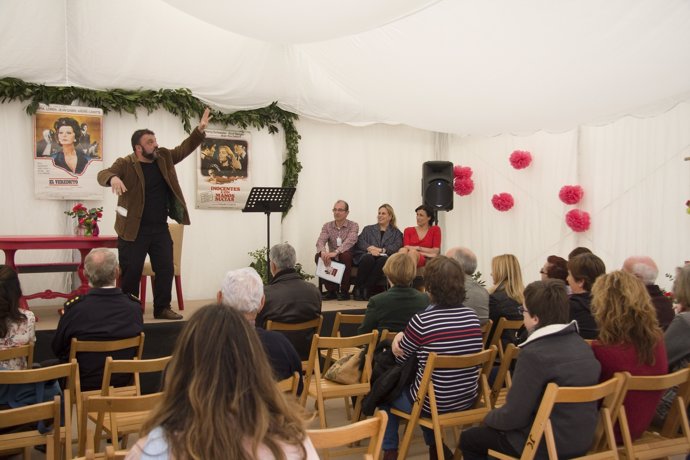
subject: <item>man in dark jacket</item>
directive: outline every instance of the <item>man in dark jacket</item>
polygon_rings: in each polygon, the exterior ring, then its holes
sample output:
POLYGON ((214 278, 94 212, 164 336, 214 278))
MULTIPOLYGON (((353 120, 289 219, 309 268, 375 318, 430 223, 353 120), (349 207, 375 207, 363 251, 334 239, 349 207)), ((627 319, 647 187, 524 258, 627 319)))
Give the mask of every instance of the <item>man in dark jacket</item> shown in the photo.
MULTIPOLYGON (((548 279, 531 283, 525 290, 525 305, 522 309, 526 328, 530 334, 527 340, 520 345, 521 350, 512 379, 513 384, 507 395, 505 404, 487 414, 483 426, 466 430, 462 433, 460 446, 465 460, 486 459, 489 448, 518 458, 524 448, 543 394, 548 383, 554 382, 561 386, 589 386, 599 383, 600 366, 591 349, 578 334, 575 321, 568 324, 568 299, 564 283, 560 280, 548 279)), ((556 405, 550 418, 560 459, 583 455, 589 449, 593 440, 597 417, 597 403, 556 405)), ((536 458, 547 458, 545 444, 542 440, 536 458)))
MULTIPOLYGON (((294 268, 296 263, 296 251, 289 243, 282 243, 273 246, 270 250, 270 269, 273 276, 271 283, 265 287, 265 305, 258 315, 256 321, 257 327, 265 328, 267 320, 289 323, 299 323, 312 320, 318 317, 321 312, 321 297, 317 287, 301 278, 294 268)), ((283 333, 294 346, 303 361, 308 359, 313 335, 313 330, 306 334, 302 331, 287 331, 283 333)))
MULTIPOLYGON (((119 274, 117 257, 109 250, 101 248, 92 250, 85 259, 84 264, 86 274, 92 287, 87 295, 74 298, 66 301, 64 314, 60 319, 52 344, 54 355, 63 362, 68 362, 72 338, 88 341, 103 341, 124 339, 139 335, 143 329, 143 317, 140 303, 136 297, 124 293, 115 285, 119 274)), ((106 354, 116 359, 131 359, 135 356, 136 348, 108 353, 81 353, 77 356, 82 390, 93 390, 101 388, 106 354)), ((112 377, 111 383, 116 386, 126 385, 132 376, 124 374, 117 374, 112 377)))

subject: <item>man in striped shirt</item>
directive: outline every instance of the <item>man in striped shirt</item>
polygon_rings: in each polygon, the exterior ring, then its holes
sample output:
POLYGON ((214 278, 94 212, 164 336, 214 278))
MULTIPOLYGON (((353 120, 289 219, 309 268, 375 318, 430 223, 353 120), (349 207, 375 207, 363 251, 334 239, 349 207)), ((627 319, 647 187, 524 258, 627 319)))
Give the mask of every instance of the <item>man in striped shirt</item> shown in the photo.
MULTIPOLYGON (((418 366, 414 382, 397 397, 391 405, 383 408, 387 410, 391 407, 410 412, 420 386, 426 363, 430 352, 435 352, 440 355, 460 355, 476 353, 482 350, 482 337, 479 320, 475 312, 461 303, 465 300, 464 275, 463 269, 457 261, 444 256, 438 256, 430 260, 425 269, 425 285, 431 301, 430 306, 424 311, 414 315, 403 332, 395 336, 392 348, 400 365, 415 355, 418 361, 418 366)), ((479 370, 475 368, 468 369, 448 369, 435 371, 432 376, 438 411, 442 413, 467 409, 472 406, 477 396, 479 370)), ((397 458, 398 438, 398 418, 390 414, 383 443, 384 460, 397 458)), ((429 448, 430 459, 437 457, 433 431, 423 428, 424 439, 429 448)), ((422 415, 429 416, 429 401, 425 399, 422 415)), ((447 459, 452 457, 451 451, 444 446, 447 459)))

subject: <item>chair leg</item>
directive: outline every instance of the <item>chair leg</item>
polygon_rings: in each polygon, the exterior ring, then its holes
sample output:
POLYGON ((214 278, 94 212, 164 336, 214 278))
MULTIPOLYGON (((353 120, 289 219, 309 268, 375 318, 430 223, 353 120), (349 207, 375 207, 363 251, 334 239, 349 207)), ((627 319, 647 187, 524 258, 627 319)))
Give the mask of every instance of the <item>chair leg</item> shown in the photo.
POLYGON ((346 411, 347 420, 354 421, 352 418, 351 405, 351 397, 347 397, 347 395, 344 399, 346 411))
POLYGON ((140 285, 140 300, 142 312, 142 315, 145 311, 146 294, 147 282, 147 277, 145 276, 141 276, 140 285))
POLYGON ((323 429, 327 428, 325 402, 322 396, 321 394, 317 395, 317 405, 318 409, 321 428, 323 429))
POLYGON ((179 275, 175 275, 175 281, 176 293, 178 304, 178 310, 181 310, 180 311, 184 310, 184 302, 182 293, 181 276, 179 275))
POLYGON ((399 447, 398 459, 402 460, 406 459, 409 448, 412 438, 415 426, 416 426, 416 421, 408 420, 405 429, 402 441, 399 447))

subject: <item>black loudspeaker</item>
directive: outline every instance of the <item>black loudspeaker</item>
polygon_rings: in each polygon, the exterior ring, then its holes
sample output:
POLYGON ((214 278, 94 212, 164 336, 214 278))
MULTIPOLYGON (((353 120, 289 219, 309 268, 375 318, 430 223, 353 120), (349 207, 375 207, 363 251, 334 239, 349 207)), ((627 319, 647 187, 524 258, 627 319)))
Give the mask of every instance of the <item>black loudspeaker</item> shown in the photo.
POLYGON ((453 209, 453 201, 454 197, 453 190, 453 163, 446 161, 430 161, 423 163, 422 178, 422 191, 423 203, 430 206, 436 210, 442 210, 449 211, 453 209))

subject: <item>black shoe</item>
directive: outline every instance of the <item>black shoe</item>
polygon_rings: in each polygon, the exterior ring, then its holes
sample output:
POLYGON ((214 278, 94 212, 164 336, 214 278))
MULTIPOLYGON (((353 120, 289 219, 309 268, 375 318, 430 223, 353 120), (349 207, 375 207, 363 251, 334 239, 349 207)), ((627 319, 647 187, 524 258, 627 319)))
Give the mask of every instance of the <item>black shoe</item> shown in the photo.
MULTIPOLYGON (((453 460, 454 456, 452 451, 444 444, 443 447, 444 459, 442 460, 453 460)), ((429 459, 432 460, 439 460, 437 454, 436 446, 434 445, 432 446, 428 446, 429 450, 429 459)))
POLYGON ((327 291, 326 293, 322 294, 322 300, 334 300, 338 298, 338 295, 336 291, 327 291))
POLYGON ((355 287, 353 291, 353 296, 354 300, 359 301, 361 301, 366 300, 363 294, 365 291, 364 289, 356 286, 355 287))
POLYGON ((350 294, 348 293, 338 293, 337 296, 337 300, 340 301, 345 301, 350 300, 350 294))
POLYGON ((369 300, 371 296, 368 288, 367 287, 363 287, 365 288, 362 288, 361 294, 363 298, 363 300, 367 301, 369 300))
POLYGON ((174 320, 178 320, 183 319, 183 316, 174 312, 169 308, 168 308, 156 313, 154 313, 154 318, 157 319, 174 320))

